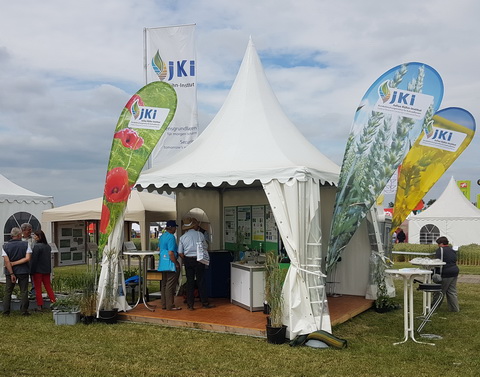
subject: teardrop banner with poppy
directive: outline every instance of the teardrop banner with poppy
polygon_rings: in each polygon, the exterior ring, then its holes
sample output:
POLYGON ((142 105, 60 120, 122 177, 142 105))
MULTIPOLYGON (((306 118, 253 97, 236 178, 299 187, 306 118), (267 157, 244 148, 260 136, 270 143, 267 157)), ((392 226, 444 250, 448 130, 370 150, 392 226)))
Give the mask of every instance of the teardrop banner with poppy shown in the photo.
POLYGON ((128 199, 132 188, 135 184, 150 154, 172 120, 176 110, 177 102, 176 92, 171 85, 163 82, 153 82, 140 89, 127 103, 121 113, 114 134, 105 184, 100 227, 100 236, 99 249, 102 253, 102 266, 98 282, 97 316, 100 316, 100 309, 111 310, 115 308, 125 311, 129 308, 125 295, 126 290, 121 266, 118 262, 123 243, 123 235, 124 217, 128 199))
POLYGON ((127 103, 121 113, 114 133, 106 177, 100 226, 100 240, 99 244, 101 251, 106 244, 108 237, 113 230, 119 217, 123 216, 131 190, 135 184, 148 158, 174 116, 177 104, 177 98, 176 93, 172 86, 163 82, 153 82, 140 89, 127 103))
POLYGON ((461 108, 453 107, 438 111, 424 129, 404 159, 399 176, 392 221, 392 231, 401 225, 418 203, 427 193, 444 173, 469 145, 474 136, 476 128, 475 120, 471 113, 461 108))
POLYGON ((351 131, 348 139, 338 185, 327 257, 327 273, 332 270, 346 246, 395 171, 412 143, 416 139, 425 123, 429 121, 440 105, 443 95, 443 82, 438 73, 431 67, 423 63, 411 62, 394 67, 378 78, 368 89, 356 111, 351 131))

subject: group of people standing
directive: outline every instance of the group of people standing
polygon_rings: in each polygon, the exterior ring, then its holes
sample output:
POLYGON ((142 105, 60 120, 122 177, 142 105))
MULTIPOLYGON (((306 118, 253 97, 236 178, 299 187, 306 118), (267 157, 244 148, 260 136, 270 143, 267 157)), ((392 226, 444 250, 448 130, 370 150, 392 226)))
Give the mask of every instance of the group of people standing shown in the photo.
POLYGON ((200 230, 200 223, 194 218, 188 217, 183 220, 182 231, 186 232, 178 239, 178 246, 175 236, 178 226, 175 220, 169 220, 166 225, 165 231, 160 237, 159 242, 160 258, 168 256, 175 266, 175 271, 164 271, 160 265, 158 269, 163 275, 161 289, 162 310, 180 310, 183 308, 175 306, 174 299, 181 268, 180 260, 185 267, 187 299, 186 297, 188 310, 194 310, 195 290, 197 287, 203 309, 216 307, 209 303, 206 289, 205 272, 206 266, 197 260, 197 243, 200 242, 206 251, 208 247, 208 244, 203 233, 200 230))
POLYGON ((4 244, 2 248, 2 256, 4 260, 4 271, 6 279, 6 287, 3 300, 3 316, 9 316, 11 307, 11 299, 14 288, 18 284, 20 291, 20 310, 22 315, 26 316, 30 315, 29 308, 29 294, 28 290, 29 278, 31 279, 35 294, 38 310, 42 310, 44 305, 42 293, 42 283, 45 288, 51 303, 55 302, 55 296, 51 284, 50 276, 51 272, 51 248, 43 231, 39 230, 34 232, 30 223, 23 223, 20 228, 15 227, 10 231, 11 240, 4 244))

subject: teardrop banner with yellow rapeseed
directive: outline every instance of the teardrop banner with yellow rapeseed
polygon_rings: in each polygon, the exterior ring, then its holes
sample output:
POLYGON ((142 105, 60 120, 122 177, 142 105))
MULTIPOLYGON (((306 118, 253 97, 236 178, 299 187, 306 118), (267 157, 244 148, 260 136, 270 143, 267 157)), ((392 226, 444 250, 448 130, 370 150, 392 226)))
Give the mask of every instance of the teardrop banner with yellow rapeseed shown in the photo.
POLYGON ((439 110, 434 116, 432 120, 427 124, 402 162, 399 176, 392 221, 392 232, 399 227, 419 202, 451 165, 469 145, 475 133, 476 125, 474 117, 466 110, 456 107, 439 110))

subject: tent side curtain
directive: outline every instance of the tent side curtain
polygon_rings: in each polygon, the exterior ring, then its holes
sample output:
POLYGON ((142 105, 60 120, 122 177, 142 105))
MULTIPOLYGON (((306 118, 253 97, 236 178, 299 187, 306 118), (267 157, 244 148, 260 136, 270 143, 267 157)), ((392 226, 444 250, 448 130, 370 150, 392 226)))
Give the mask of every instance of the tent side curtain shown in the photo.
POLYGON ((331 323, 326 302, 324 276, 321 272, 321 239, 319 206, 320 202, 320 182, 311 178, 306 181, 299 181, 294 179, 286 183, 281 183, 277 180, 273 180, 263 186, 277 224, 283 242, 291 263, 283 288, 284 304, 284 320, 291 340, 297 335, 311 333, 321 329, 331 332, 331 323))

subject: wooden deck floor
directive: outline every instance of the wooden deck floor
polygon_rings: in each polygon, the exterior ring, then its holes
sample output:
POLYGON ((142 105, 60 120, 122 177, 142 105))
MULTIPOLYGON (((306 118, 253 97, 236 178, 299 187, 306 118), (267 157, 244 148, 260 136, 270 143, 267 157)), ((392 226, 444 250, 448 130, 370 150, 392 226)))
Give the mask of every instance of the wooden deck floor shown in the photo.
MULTIPOLYGON (((189 311, 183 301, 183 297, 176 297, 175 305, 183 308, 178 311, 168 311, 162 310, 160 300, 151 301, 150 304, 157 306, 155 311, 150 311, 141 303, 135 308, 127 312, 119 313, 119 320, 141 323, 149 323, 167 326, 193 328, 217 332, 238 334, 261 337, 265 337, 266 315, 261 312, 251 312, 236 305, 231 304, 229 299, 219 298, 209 300, 217 307, 210 309, 203 309, 200 303, 195 302, 195 311, 189 311)), ((338 297, 329 297, 328 301, 332 325, 340 324, 369 309, 373 302, 362 297, 345 295, 338 297)))

